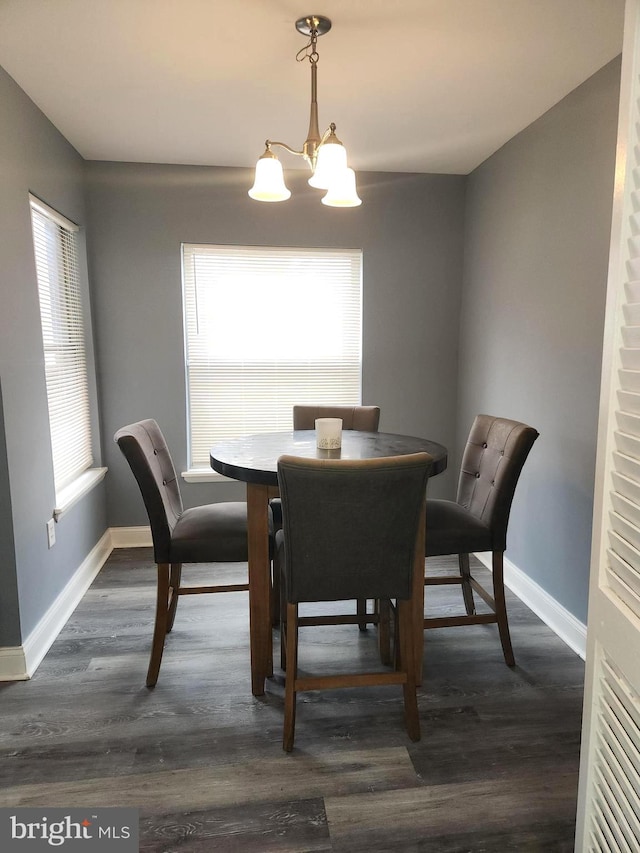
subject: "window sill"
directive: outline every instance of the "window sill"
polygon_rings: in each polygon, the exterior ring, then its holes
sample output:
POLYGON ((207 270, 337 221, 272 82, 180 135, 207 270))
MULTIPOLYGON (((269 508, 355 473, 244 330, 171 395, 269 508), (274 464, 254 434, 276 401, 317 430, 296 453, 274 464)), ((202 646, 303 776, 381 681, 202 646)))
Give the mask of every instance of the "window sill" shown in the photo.
POLYGON ((53 516, 56 522, 74 505, 100 482, 104 479, 108 469, 106 467, 91 469, 83 473, 72 483, 59 492, 56 496, 56 506, 53 512, 53 516))
POLYGON ((232 478, 229 478, 211 469, 203 468, 201 469, 190 469, 181 473, 182 478, 187 482, 191 483, 212 482, 228 483, 229 482, 238 482, 232 478))

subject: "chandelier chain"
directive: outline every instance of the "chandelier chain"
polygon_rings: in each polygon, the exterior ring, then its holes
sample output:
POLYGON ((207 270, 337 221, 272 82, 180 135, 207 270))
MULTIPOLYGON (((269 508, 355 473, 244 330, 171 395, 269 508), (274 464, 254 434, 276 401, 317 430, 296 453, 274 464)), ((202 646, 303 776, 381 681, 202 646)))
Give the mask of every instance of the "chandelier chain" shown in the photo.
POLYGON ((318 35, 318 30, 312 30, 311 33, 310 40, 304 47, 300 49, 296 55, 296 61, 301 62, 307 58, 312 65, 318 63, 319 55, 316 48, 318 35))

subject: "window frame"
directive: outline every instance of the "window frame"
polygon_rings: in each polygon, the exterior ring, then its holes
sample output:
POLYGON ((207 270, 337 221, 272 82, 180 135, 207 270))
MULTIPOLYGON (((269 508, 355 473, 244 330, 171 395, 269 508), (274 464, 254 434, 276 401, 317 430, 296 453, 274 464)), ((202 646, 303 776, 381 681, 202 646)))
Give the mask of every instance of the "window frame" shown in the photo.
POLYGON ((95 466, 94 451, 94 417, 92 411, 92 389, 87 340, 87 309, 82 284, 84 268, 80 235, 81 227, 29 192, 31 228, 41 329, 55 499, 53 516, 56 521, 105 477, 107 469, 95 466))
MULTIPOLYGON (((362 397, 363 295, 362 276, 363 260, 362 249, 246 246, 183 242, 181 246, 184 339, 187 451, 188 469, 181 474, 187 482, 226 480, 208 467, 208 448, 218 441, 245 434, 290 429, 293 404, 361 405, 362 397), (209 373, 222 372, 219 384, 209 377, 209 386, 229 384, 236 396, 236 387, 228 382, 236 369, 247 381, 237 418, 229 399, 222 404, 224 428, 218 435, 210 425, 214 415, 194 411, 194 400, 205 398, 206 382, 194 381, 194 371, 200 367, 209 373), (261 329, 274 329, 270 340, 262 347, 244 347, 243 341, 252 341, 252 323, 249 315, 241 316, 249 301, 248 296, 234 311, 230 304, 219 305, 217 297, 238 289, 221 287, 234 275, 244 279, 243 293, 259 294, 253 315, 261 329), (299 333, 290 353, 286 340, 275 339, 292 320, 273 319, 283 303, 276 289, 281 285, 282 291, 301 295, 292 315, 304 322, 297 328, 314 329, 315 341, 299 333), (262 391, 256 377, 262 371, 283 377, 273 394, 262 391), (223 318, 225 343, 208 343, 215 333, 214 310, 206 305, 214 305, 223 318), (314 391, 308 392, 308 379, 321 363, 325 367, 314 391), (324 311, 332 331, 317 332, 317 312, 324 311), (194 451, 194 435, 199 429, 199 451, 194 451), (208 440, 205 461, 203 429, 208 440), (272 312, 272 318, 264 320, 264 312, 272 312), (203 347, 217 351, 203 355, 203 347), (227 359, 225 346, 234 353, 227 359), (274 348, 277 355, 264 354, 274 348), (236 422, 250 425, 237 428, 236 422), (298 356, 300 348, 308 354, 298 356), (272 418, 272 426, 264 426, 272 418)), ((211 394, 201 408, 212 407, 211 394)))

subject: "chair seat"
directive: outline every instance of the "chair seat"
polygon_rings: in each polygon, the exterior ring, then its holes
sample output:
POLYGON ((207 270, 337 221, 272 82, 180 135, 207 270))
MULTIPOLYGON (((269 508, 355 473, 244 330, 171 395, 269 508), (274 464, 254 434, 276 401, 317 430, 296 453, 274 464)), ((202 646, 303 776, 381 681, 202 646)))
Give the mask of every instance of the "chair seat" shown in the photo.
POLYGON ((493 550, 491 531, 479 518, 454 501, 427 499, 426 506, 426 528, 425 551, 426 557, 493 550))
POLYGON ((247 517, 246 502, 224 502, 185 509, 178 519, 171 536, 170 555, 170 562, 196 563, 201 562, 242 562, 248 560, 247 541, 247 517))

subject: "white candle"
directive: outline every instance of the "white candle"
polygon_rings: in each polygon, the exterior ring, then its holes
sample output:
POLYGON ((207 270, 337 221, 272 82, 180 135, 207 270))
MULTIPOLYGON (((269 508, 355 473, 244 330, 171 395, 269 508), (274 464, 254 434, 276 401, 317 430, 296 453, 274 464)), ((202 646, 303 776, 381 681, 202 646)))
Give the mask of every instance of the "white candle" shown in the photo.
POLYGON ((317 418, 315 423, 317 442, 317 447, 321 449, 336 449, 341 448, 342 419, 338 418, 317 418))

